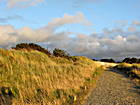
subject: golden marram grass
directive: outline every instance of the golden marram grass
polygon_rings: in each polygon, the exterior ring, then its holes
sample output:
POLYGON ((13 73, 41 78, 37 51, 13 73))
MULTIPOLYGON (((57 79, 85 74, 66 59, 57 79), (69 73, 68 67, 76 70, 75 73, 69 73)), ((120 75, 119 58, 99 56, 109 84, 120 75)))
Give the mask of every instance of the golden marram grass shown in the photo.
MULTIPOLYGON (((83 91, 87 89, 88 85, 88 84, 92 84, 95 80, 94 79, 94 75, 95 71, 96 73, 103 69, 101 65, 85 57, 75 57, 78 59, 75 61, 69 60, 65 58, 59 57, 53 57, 55 56, 50 57, 43 53, 37 51, 15 50, 8 50, 0 49, 0 87, 1 91, 0 92, 2 98, 6 97, 5 99, 10 96, 9 101, 12 100, 11 103, 14 105, 43 105, 41 104, 47 105, 68 105, 73 104, 78 100, 80 96, 79 96, 83 91)), ((82 97, 86 97, 86 94, 82 96, 82 97)))

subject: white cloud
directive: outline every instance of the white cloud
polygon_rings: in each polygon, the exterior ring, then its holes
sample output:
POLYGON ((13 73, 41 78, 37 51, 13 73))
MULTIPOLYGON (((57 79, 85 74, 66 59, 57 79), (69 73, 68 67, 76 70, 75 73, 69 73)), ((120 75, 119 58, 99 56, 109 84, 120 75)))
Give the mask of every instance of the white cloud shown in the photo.
POLYGON ((0 2, 6 2, 6 6, 9 8, 13 8, 18 7, 22 8, 30 6, 34 6, 44 1, 45 0, 0 0, 0 2))
POLYGON ((52 20, 52 21, 48 23, 49 27, 57 28, 57 26, 61 26, 65 24, 72 24, 77 23, 85 25, 89 26, 88 25, 90 26, 91 24, 92 26, 91 22, 88 21, 85 17, 83 13, 79 12, 74 16, 72 16, 68 14, 64 14, 64 16, 60 18, 56 18, 52 20))

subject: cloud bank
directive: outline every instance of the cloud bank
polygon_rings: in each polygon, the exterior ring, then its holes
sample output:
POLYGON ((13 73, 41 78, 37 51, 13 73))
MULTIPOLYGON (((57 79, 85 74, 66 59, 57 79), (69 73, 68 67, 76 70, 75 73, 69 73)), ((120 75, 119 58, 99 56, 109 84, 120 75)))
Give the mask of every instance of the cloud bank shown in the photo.
POLYGON ((54 19, 45 26, 38 29, 33 29, 29 27, 24 27, 20 29, 15 29, 13 26, 9 25, 1 25, 0 28, 0 37, 1 41, 0 42, 0 46, 3 48, 8 48, 15 45, 16 44, 22 42, 31 42, 38 43, 43 46, 51 49, 58 48, 64 49, 71 53, 73 55, 81 55, 86 56, 92 58, 106 58, 110 57, 117 58, 132 56, 140 56, 140 30, 133 27, 133 25, 127 29, 118 28, 110 29, 107 28, 103 29, 101 33, 99 33, 87 35, 79 33, 69 32, 56 32, 56 29, 59 28, 64 25, 69 24, 80 24, 85 26, 89 26, 92 25, 85 17, 82 13, 77 13, 77 14, 73 16, 68 14, 64 14, 64 16, 59 18, 54 19))

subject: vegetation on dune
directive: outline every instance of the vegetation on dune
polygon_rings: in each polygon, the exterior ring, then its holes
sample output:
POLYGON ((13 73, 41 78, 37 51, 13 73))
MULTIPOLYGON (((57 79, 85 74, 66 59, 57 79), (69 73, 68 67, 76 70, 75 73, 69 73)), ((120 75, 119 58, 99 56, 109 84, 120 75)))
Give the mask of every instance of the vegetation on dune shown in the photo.
POLYGON ((130 64, 126 63, 122 63, 114 67, 113 68, 125 73, 126 74, 133 79, 137 80, 139 83, 140 85, 140 64, 130 64))
POLYGON ((104 62, 115 63, 115 59, 114 61, 111 57, 111 59, 102 59, 99 61, 104 62))
POLYGON ((25 50, 29 51, 34 50, 47 54, 49 56, 61 57, 74 61, 78 60, 75 58, 77 57, 71 56, 70 55, 70 54, 64 50, 63 50, 56 48, 53 50, 53 54, 51 54, 49 50, 44 48, 39 45, 32 43, 19 43, 21 44, 17 44, 16 47, 12 47, 12 49, 19 50, 25 50))
POLYGON ((138 58, 126 58, 121 62, 133 64, 134 63, 140 63, 140 59, 138 58))
POLYGON ((70 54, 63 50, 56 48, 53 50, 53 55, 57 57, 66 57, 64 58, 70 57, 70 54))
POLYGON ((20 50, 24 49, 29 51, 30 50, 36 50, 44 53, 48 55, 49 57, 51 54, 47 49, 43 48, 40 46, 36 44, 32 43, 19 43, 21 44, 17 44, 16 47, 12 47, 12 49, 19 50, 20 50))
POLYGON ((78 102, 83 96, 82 100, 88 94, 84 91, 87 91, 90 87, 90 85, 94 85, 95 77, 99 74, 100 70, 104 70, 102 69, 104 68, 95 62, 85 57, 71 57, 71 59, 68 59, 64 57, 58 56, 50 56, 49 57, 50 53, 46 53, 46 50, 41 48, 40 47, 33 44, 24 44, 22 45, 17 45, 14 49, 10 50, 8 50, 0 49, 0 103, 13 103, 13 105, 40 105, 44 104, 51 105, 69 105, 77 103, 77 101, 79 105, 83 102, 82 101, 78 102), (18 50, 16 49, 26 49, 26 45, 29 50, 18 50), (29 49, 33 49, 35 50, 31 50, 29 49))
POLYGON ((65 59, 71 60, 75 62, 76 62, 77 58, 74 56, 70 56, 70 54, 64 50, 58 49, 59 48, 55 48, 53 51, 53 56, 58 57, 67 58, 65 59))

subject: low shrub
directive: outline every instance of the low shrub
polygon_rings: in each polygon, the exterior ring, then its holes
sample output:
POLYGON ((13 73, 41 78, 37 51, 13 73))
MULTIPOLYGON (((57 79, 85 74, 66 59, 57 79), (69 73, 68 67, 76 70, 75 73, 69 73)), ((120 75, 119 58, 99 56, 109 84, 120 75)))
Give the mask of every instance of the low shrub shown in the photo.
POLYGON ((63 57, 67 58, 70 57, 70 54, 63 50, 56 48, 53 50, 53 55, 57 57, 63 57))
POLYGON ((70 56, 70 54, 64 50, 58 49, 59 48, 55 48, 53 51, 53 55, 56 57, 60 57, 65 58, 74 62, 78 61, 76 60, 78 59, 74 56, 70 56))
POLYGON ((51 54, 47 49, 43 48, 40 46, 36 44, 32 43, 19 43, 21 44, 17 44, 16 47, 12 47, 12 49, 19 50, 23 49, 30 50, 36 50, 44 53, 50 56, 51 54))

